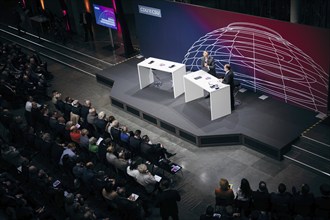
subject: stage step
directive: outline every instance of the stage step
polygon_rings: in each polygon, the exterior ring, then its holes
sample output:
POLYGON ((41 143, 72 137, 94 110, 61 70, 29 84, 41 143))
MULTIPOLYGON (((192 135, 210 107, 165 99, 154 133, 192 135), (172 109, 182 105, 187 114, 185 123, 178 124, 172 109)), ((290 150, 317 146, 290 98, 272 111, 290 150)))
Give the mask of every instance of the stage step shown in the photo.
POLYGON ((302 135, 303 137, 312 141, 320 143, 326 146, 330 147, 330 118, 328 115, 328 117, 316 124, 308 130, 302 135))
POLYGON ((319 157, 330 161, 330 146, 322 142, 320 142, 316 140, 311 139, 307 137, 302 136, 300 139, 293 144, 292 143, 292 147, 293 149, 297 149, 303 151, 304 151, 307 153, 312 154, 319 157))
POLYGON ((283 157, 296 163, 304 167, 312 170, 318 173, 320 173, 326 176, 330 177, 330 159, 326 159, 325 155, 321 155, 314 153, 308 152, 308 151, 304 149, 300 149, 292 145, 292 149, 287 154, 283 155, 283 157))

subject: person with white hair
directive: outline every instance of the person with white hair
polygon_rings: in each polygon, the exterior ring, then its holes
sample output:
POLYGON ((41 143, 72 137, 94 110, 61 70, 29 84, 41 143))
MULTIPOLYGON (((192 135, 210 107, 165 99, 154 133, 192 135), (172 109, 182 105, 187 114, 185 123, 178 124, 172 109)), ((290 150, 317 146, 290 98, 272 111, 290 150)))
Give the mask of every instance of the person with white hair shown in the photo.
POLYGON ((96 119, 95 117, 94 123, 96 130, 98 138, 99 136, 104 137, 104 136, 106 129, 107 124, 106 115, 104 111, 102 111, 98 113, 98 117, 96 119))
POLYGON ((128 166, 127 169, 127 174, 133 177, 138 183, 144 187, 147 192, 148 193, 152 193, 155 189, 156 184, 157 182, 155 178, 148 170, 146 165, 145 164, 141 164, 137 166, 137 169, 134 168, 134 165, 128 166))
POLYGON ((79 122, 80 116, 80 112, 81 106, 78 100, 74 100, 72 103, 72 106, 70 114, 70 122, 71 120, 74 124, 78 124, 79 122))

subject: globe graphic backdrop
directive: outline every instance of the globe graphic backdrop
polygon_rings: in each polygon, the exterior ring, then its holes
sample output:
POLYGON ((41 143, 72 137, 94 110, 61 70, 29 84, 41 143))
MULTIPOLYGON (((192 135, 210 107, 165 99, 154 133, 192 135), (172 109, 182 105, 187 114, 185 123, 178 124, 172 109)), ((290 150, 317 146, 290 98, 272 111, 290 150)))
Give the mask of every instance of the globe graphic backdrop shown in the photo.
POLYGON ((313 59, 301 50, 283 38, 280 34, 273 30, 264 26, 245 22, 236 22, 230 24, 226 27, 221 28, 208 33, 196 41, 189 49, 184 58, 183 62, 186 66, 188 71, 193 71, 201 68, 200 59, 204 50, 208 51, 210 55, 215 58, 216 69, 217 73, 224 73, 223 68, 224 64, 229 63, 232 67, 235 74, 235 80, 239 80, 243 86, 254 91, 262 92, 288 103, 294 104, 317 112, 327 112, 328 82, 328 75, 313 59))

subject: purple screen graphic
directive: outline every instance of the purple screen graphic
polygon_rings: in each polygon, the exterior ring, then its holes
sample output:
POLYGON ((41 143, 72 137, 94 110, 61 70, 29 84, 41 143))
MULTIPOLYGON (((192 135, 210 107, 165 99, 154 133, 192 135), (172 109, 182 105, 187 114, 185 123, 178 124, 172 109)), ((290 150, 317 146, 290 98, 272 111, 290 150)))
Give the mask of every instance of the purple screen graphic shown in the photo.
POLYGON ((117 29, 116 19, 114 11, 114 9, 94 4, 93 3, 94 12, 96 20, 96 23, 103 26, 114 29, 117 29))

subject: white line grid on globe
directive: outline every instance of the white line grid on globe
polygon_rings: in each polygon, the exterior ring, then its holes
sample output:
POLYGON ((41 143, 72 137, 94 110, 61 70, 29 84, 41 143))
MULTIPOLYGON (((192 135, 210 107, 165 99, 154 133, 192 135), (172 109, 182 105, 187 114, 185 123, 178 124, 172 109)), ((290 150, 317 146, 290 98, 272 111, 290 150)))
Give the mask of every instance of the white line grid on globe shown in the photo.
POLYGON ((321 66, 317 64, 314 60, 300 49, 286 40, 277 32, 267 27, 253 23, 241 22, 230 23, 227 27, 220 28, 208 33, 193 43, 184 57, 183 63, 186 65, 188 71, 193 71, 201 69, 201 59, 203 51, 208 51, 210 55, 214 57, 217 73, 223 72, 223 68, 224 64, 228 63, 233 67, 235 74, 235 79, 240 81, 243 86, 253 90, 265 93, 283 100, 317 112, 325 112, 327 108, 328 84, 328 76, 321 66))

